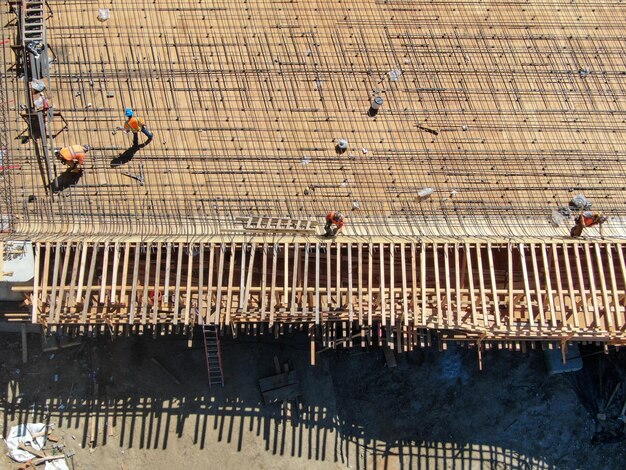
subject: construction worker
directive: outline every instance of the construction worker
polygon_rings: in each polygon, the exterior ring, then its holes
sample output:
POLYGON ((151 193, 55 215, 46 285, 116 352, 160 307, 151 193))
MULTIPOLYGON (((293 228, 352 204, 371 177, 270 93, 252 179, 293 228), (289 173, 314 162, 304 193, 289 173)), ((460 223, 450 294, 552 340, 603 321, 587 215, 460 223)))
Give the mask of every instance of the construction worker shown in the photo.
POLYGON ((55 150, 55 156, 59 161, 68 166, 68 168, 71 172, 78 173, 82 171, 84 167, 86 153, 92 148, 88 145, 73 145, 71 146, 55 150))
POLYGON ((140 118, 134 115, 134 111, 130 108, 126 108, 125 113, 127 119, 124 125, 124 130, 126 133, 131 132, 133 133, 133 146, 139 148, 143 148, 151 142, 153 138, 153 134, 149 131, 145 125, 144 121, 140 118), (147 136, 147 140, 142 144, 140 145, 138 141, 138 133, 141 132, 147 136))
POLYGON ((600 235, 603 239, 603 225, 608 219, 608 217, 603 215, 602 212, 592 211, 582 211, 579 215, 575 220, 576 225, 571 229, 570 234, 573 237, 580 237, 582 234, 584 228, 599 225, 600 235))
POLYGON ((344 217, 340 212, 332 211, 327 214, 326 219, 325 232, 324 236, 326 237, 337 236, 339 232, 343 229, 344 225, 344 217), (334 224, 335 228, 331 228, 334 224))

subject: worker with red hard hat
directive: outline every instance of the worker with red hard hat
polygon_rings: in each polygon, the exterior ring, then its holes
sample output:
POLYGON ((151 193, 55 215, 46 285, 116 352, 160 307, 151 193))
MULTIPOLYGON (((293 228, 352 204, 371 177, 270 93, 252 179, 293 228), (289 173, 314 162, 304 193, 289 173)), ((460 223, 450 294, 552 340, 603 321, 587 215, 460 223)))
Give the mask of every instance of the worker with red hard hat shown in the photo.
POLYGON ((343 229, 345 223, 343 215, 337 211, 331 211, 327 214, 326 219, 325 232, 324 237, 331 237, 337 236, 339 232, 343 229), (332 228, 333 224, 336 227, 332 228))

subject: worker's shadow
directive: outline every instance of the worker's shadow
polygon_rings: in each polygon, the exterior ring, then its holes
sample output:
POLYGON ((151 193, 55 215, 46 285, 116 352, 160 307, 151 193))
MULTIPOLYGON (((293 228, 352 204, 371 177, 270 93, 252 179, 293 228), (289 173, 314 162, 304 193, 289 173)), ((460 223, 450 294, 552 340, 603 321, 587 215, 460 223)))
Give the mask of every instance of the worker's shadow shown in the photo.
POLYGON ((51 188, 54 193, 60 192, 72 186, 75 186, 79 181, 83 174, 83 172, 74 172, 69 169, 55 178, 51 185, 51 188))
POLYGON ((111 168, 118 167, 131 161, 135 154, 140 148, 139 146, 135 146, 133 145, 126 150, 118 156, 112 159, 110 164, 111 168))

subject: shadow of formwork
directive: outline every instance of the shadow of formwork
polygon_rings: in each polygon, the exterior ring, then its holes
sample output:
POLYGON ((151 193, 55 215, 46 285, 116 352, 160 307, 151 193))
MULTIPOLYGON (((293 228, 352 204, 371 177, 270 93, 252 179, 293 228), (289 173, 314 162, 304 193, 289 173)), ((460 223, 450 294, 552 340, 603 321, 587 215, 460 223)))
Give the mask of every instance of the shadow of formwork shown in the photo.
POLYGON ((486 372, 478 373, 475 355, 458 350, 444 354, 426 349, 419 361, 399 359, 397 369, 387 369, 382 350, 322 353, 315 368, 309 365, 307 336, 293 334, 279 339, 241 336, 236 340, 223 339, 225 387, 208 387, 203 351, 199 337, 190 349, 185 338, 169 336, 156 339, 141 337, 91 339, 77 347, 33 354, 28 365, 7 362, 0 375, 2 387, 3 430, 16 423, 39 422, 53 423, 73 436, 82 447, 117 446, 127 449, 167 449, 175 439, 191 441, 196 449, 215 451, 226 443, 236 453, 261 447, 270 454, 361 469, 430 468, 533 468, 546 469, 566 467, 578 457, 571 449, 588 452, 581 442, 588 442, 588 436, 568 430, 569 442, 558 441, 563 453, 540 442, 563 434, 563 426, 578 426, 586 419, 572 392, 561 379, 545 376, 539 353, 518 354, 500 350, 484 357, 486 372), (299 403, 264 405, 257 380, 275 373, 274 356, 298 372, 302 395, 299 403), (547 403, 561 402, 554 415, 572 414, 574 422, 550 422, 552 415, 547 403))

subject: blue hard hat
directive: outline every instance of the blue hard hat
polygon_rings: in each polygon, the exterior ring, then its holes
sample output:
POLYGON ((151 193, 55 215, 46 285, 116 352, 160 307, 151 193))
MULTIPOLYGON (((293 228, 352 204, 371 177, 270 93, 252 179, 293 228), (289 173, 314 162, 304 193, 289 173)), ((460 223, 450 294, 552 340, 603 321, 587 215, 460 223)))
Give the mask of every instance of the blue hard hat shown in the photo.
POLYGON ((132 117, 134 113, 133 112, 132 108, 126 108, 125 111, 125 115, 128 117, 132 117))

